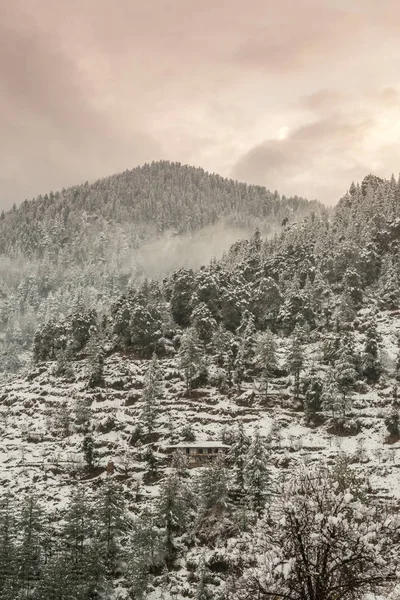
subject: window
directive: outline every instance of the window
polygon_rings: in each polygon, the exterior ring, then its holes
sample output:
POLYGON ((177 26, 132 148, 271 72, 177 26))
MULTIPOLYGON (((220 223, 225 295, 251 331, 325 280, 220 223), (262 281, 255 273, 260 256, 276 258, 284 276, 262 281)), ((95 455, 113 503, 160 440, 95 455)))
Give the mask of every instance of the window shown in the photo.
POLYGON ((203 449, 201 448, 198 449, 198 454, 203 454, 203 449))
POLYGON ((190 449, 188 448, 186 448, 186 453, 187 455, 190 454, 190 449))
POLYGON ((208 454, 212 454, 213 453, 213 449, 211 448, 208 449, 208 454))

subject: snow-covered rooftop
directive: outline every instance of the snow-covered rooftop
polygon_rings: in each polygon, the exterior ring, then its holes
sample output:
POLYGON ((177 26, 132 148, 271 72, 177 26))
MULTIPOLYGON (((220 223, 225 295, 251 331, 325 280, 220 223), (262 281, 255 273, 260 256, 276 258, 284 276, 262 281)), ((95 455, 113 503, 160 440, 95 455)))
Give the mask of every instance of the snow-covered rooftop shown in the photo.
POLYGON ((181 443, 168 446, 170 448, 225 448, 229 448, 229 446, 219 441, 202 441, 200 442, 181 442, 181 443))

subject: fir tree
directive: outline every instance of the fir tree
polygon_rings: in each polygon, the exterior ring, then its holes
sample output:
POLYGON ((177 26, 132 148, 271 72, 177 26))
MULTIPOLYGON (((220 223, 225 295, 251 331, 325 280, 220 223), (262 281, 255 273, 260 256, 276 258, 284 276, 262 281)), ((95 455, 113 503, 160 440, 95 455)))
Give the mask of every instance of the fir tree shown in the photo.
POLYGON ((238 361, 242 364, 244 368, 251 366, 255 351, 255 345, 256 329, 253 314, 246 310, 243 315, 241 323, 237 330, 237 334, 241 337, 238 355, 238 361))
POLYGON ((98 521, 98 537, 102 551, 102 555, 107 571, 110 575, 115 575, 118 562, 121 557, 121 536, 126 530, 127 524, 125 503, 122 486, 113 479, 108 477, 100 491, 96 508, 96 513, 98 521))
POLYGON ((344 407, 345 408, 346 397, 355 382, 356 376, 356 371, 353 356, 351 350, 347 344, 343 344, 339 352, 339 356, 335 364, 335 378, 338 388, 342 395, 344 407))
POLYGON ((88 551, 88 543, 94 532, 94 522, 92 512, 86 499, 83 489, 78 488, 72 492, 65 519, 66 523, 63 532, 63 539, 70 563, 73 564, 76 571, 76 576, 82 579, 85 575, 82 569, 85 564, 86 558, 85 556, 88 551))
POLYGON ((105 354, 103 348, 103 338, 99 335, 95 335, 90 338, 87 346, 87 350, 89 366, 89 376, 88 385, 90 388, 97 387, 105 387, 104 370, 105 354))
POLYGON ((84 437, 82 445, 82 450, 84 455, 84 459, 91 470, 94 466, 97 458, 97 453, 95 449, 94 444, 93 438, 89 435, 84 437))
POLYGON ((324 383, 321 397, 322 405, 322 409, 327 412, 331 412, 333 418, 341 412, 342 404, 339 390, 334 373, 330 373, 327 379, 324 383))
POLYGON ((204 355, 202 346, 196 331, 192 328, 190 328, 182 335, 181 344, 179 352, 179 361, 180 367, 184 372, 187 392, 190 393, 193 380, 201 369, 204 363, 204 355))
POLYGON ((303 349, 301 341, 301 332, 298 328, 294 333, 293 338, 289 347, 288 356, 287 354, 286 362, 289 372, 294 375, 295 394, 296 400, 299 396, 300 388, 300 374, 304 366, 304 356, 303 349))
POLYGON ((161 524, 165 529, 165 537, 166 559, 169 564, 175 554, 173 542, 173 535, 185 529, 187 514, 187 506, 183 495, 182 482, 177 473, 173 473, 167 477, 160 488, 160 498, 158 508, 158 512, 161 524))
POLYGON ((157 519, 155 514, 147 507, 138 518, 135 519, 132 525, 132 530, 130 542, 131 551, 128 564, 128 578, 130 582, 130 586, 135 598, 142 599, 145 594, 150 581, 151 573, 155 568, 159 568, 163 563, 165 558, 165 548, 164 544, 165 536, 163 530, 157 524, 157 519))
POLYGON ((144 379, 144 385, 141 398, 143 405, 141 419, 146 430, 147 434, 151 434, 154 430, 156 423, 159 406, 159 401, 162 396, 162 387, 161 382, 162 378, 156 354, 154 354, 147 372, 144 379))
POLYGON ((194 600, 212 600, 213 595, 207 584, 208 574, 208 570, 206 566, 204 556, 202 556, 199 564, 197 570, 197 575, 198 581, 194 596, 194 600))
POLYGON ((378 345, 378 335, 375 320, 369 321, 366 333, 366 339, 361 360, 361 366, 362 372, 368 381, 377 381, 381 371, 381 366, 379 358, 378 345))
POLYGON ((225 456, 220 452, 216 459, 212 460, 208 466, 202 469, 199 475, 199 496, 201 500, 201 509, 204 515, 213 510, 222 510, 227 507, 228 497, 229 478, 225 462, 225 456))
POLYGON ((192 325, 196 330, 200 340, 206 345, 210 343, 217 325, 216 321, 213 317, 211 312, 205 303, 198 303, 194 309, 191 316, 191 321, 192 325))
POLYGON ((247 492, 253 507, 257 512, 260 515, 265 506, 268 497, 270 493, 271 483, 271 478, 270 471, 268 467, 268 451, 262 438, 258 427, 256 427, 254 432, 253 437, 246 456, 246 476, 247 492))
POLYGON ((264 384, 265 399, 267 399, 268 390, 268 386, 270 378, 276 369, 277 367, 277 347, 272 334, 270 331, 260 335, 257 341, 256 348, 256 352, 255 356, 257 365, 261 371, 264 384))
POLYGON ((16 541, 17 535, 15 519, 15 513, 14 502, 10 493, 6 493, 0 497, 0 597, 5 600, 11 600, 16 593, 17 581, 17 552, 16 541))
POLYGON ((243 422, 241 419, 238 423, 237 429, 233 444, 229 450, 228 457, 229 462, 233 465, 233 477, 235 486, 240 493, 243 493, 245 488, 246 473, 247 455, 250 444, 250 439, 246 434, 244 428, 243 422))
POLYGON ((18 521, 19 541, 17 548, 17 553, 18 577, 21 591, 28 597, 33 591, 35 585, 39 579, 44 562, 43 542, 44 536, 44 513, 36 497, 32 496, 27 496, 23 501, 18 521))

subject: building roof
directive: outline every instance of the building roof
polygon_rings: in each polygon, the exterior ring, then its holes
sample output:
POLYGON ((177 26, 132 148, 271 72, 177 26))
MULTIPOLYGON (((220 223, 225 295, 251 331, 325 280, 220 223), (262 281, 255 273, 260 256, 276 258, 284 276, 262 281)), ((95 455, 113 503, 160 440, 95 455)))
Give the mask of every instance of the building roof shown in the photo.
POLYGON ((167 446, 170 448, 176 449, 183 448, 227 448, 228 450, 229 446, 219 441, 201 441, 199 442, 183 442, 176 444, 167 446))

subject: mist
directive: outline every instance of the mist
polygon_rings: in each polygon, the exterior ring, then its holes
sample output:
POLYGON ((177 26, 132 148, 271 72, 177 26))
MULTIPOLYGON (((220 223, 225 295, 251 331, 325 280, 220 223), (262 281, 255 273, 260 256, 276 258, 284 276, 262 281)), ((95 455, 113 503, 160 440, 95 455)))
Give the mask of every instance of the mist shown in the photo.
POLYGON ((207 263, 214 258, 218 259, 237 241, 251 236, 254 232, 254 228, 236 227, 231 226, 224 222, 219 222, 213 225, 203 228, 193 234, 175 235, 170 232, 158 239, 144 244, 133 256, 133 262, 146 277, 156 279, 164 277, 182 267, 195 269, 207 263))

